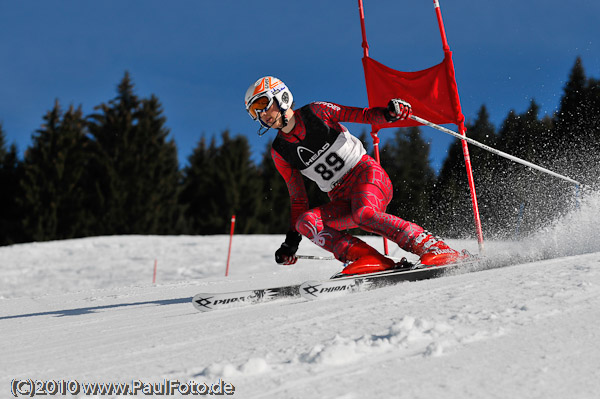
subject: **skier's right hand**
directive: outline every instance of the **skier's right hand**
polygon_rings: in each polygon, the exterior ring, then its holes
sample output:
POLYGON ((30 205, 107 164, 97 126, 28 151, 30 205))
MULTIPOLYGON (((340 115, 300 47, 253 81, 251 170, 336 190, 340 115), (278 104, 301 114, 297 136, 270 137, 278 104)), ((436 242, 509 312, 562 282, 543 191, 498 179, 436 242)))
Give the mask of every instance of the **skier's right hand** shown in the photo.
POLYGON ((388 122, 394 122, 398 120, 403 120, 409 117, 412 113, 412 109, 411 105, 407 102, 401 99, 390 99, 387 107, 384 111, 384 116, 388 122))
POLYGON ((289 231, 286 235, 285 241, 275 253, 275 259, 278 264, 291 265, 296 263, 298 259, 296 255, 297 250, 302 237, 300 234, 294 231, 289 231))

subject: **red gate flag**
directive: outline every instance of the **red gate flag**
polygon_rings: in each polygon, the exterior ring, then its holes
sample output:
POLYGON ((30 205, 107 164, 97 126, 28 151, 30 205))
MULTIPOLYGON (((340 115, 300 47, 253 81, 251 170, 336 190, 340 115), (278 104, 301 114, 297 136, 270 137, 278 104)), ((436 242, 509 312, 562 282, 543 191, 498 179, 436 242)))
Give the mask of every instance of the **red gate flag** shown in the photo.
MULTIPOLYGON (((425 70, 413 72, 403 72, 392 69, 367 56, 362 59, 364 68, 369 105, 385 107, 391 98, 400 98, 410 103, 414 114, 437 124, 446 124, 451 123, 459 125, 465 120, 461 110, 452 60, 452 55, 449 50, 445 55, 443 62, 425 70)), ((410 119, 406 119, 392 124, 378 125, 373 127, 377 130, 384 127, 402 127, 417 126, 421 124, 410 119)))

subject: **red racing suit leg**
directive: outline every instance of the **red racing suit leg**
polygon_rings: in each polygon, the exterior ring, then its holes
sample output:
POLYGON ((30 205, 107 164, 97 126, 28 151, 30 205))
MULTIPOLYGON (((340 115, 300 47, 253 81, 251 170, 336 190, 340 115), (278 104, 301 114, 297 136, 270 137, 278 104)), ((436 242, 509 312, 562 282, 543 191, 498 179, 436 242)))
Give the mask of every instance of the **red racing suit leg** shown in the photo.
POLYGON ((347 262, 346 253, 351 246, 362 241, 340 230, 358 227, 362 229, 382 236, 394 242, 406 251, 412 252, 417 237, 424 233, 424 229, 418 225, 385 212, 386 207, 392 199, 393 189, 390 179, 385 171, 372 157, 365 155, 361 160, 341 181, 329 194, 331 201, 327 204, 309 210, 301 215, 298 219, 295 227, 298 232, 307 237, 317 245, 333 253, 336 258, 343 262, 347 262))

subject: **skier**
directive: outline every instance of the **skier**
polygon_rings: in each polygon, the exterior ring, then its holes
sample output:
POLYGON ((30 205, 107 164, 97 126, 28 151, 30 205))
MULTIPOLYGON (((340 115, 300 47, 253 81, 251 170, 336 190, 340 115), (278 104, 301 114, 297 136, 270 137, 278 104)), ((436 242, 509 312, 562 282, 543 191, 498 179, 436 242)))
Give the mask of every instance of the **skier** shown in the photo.
POLYGON ((291 225, 284 242, 274 255, 278 264, 294 264, 297 260, 296 254, 301 238, 305 236, 318 246, 334 254, 335 258, 348 265, 340 273, 349 275, 375 272, 394 268, 397 264, 360 239, 341 231, 346 229, 358 227, 364 230, 378 234, 395 243, 404 250, 418 255, 425 266, 438 266, 454 262, 465 256, 453 249, 418 225, 384 212, 392 198, 393 188, 388 175, 378 163, 367 154, 362 143, 347 130, 340 122, 379 124, 405 119, 411 114, 411 105, 401 99, 391 99, 387 107, 360 108, 343 106, 326 102, 314 102, 293 111, 293 95, 284 82, 270 75, 258 80, 247 89, 245 96, 245 107, 250 116, 261 124, 258 133, 260 137, 271 128, 279 130, 272 144, 271 154, 276 167, 286 182, 291 201, 291 225), (314 181, 330 198, 330 203, 310 209, 302 175, 314 181))

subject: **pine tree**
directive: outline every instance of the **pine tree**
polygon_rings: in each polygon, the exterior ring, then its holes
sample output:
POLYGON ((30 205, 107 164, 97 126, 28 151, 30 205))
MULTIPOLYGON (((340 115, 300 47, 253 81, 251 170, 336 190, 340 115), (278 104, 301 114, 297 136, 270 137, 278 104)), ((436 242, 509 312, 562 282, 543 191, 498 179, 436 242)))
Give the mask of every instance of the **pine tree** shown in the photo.
POLYGON ((0 122, 0 162, 4 161, 8 153, 8 151, 6 147, 6 139, 2 124, 0 122))
POLYGON ((156 96, 151 95, 149 99, 142 99, 140 110, 136 115, 138 122, 136 126, 138 143, 136 166, 142 166, 140 171, 142 179, 137 180, 136 208, 139 209, 138 220, 145 220, 145 225, 140 226, 143 232, 153 234, 174 234, 180 230, 182 221, 181 209, 178 204, 179 184, 181 177, 176 145, 173 139, 168 138, 170 131, 166 126, 166 117, 162 116, 163 112, 162 106, 156 96))
POLYGON ((260 213, 262 189, 258 171, 250 158, 250 148, 247 139, 243 136, 230 137, 229 132, 225 131, 222 135, 222 146, 216 147, 213 140, 209 148, 206 147, 205 139, 201 139, 197 148, 189 159, 189 165, 184 170, 183 186, 181 196, 181 203, 185 208, 185 215, 190 232, 197 234, 224 234, 228 232, 231 216, 236 214, 236 232, 242 234, 253 233, 260 230, 262 223, 259 218, 260 213))
POLYGON ((269 143, 266 147, 261 163, 259 167, 259 172, 262 184, 262 204, 260 211, 259 219, 261 222, 261 228, 257 232, 269 234, 280 234, 289 230, 290 224, 290 203, 288 190, 284 180, 277 170, 271 156, 271 144, 269 143))
MULTIPOLYGON (((493 177, 493 173, 499 161, 499 157, 476 146, 470 145, 469 151, 479 210, 484 236, 488 236, 494 232, 495 220, 498 216, 494 193, 495 182, 493 177)), ((475 121, 467 124, 467 136, 483 144, 493 147, 497 147, 497 139, 495 128, 489 119, 489 114, 486 106, 482 105, 478 111, 475 121)), ((470 218, 469 224, 474 227, 470 230, 475 233, 474 225, 475 227, 472 199, 468 211, 470 218)), ((463 172, 464 178, 463 183, 467 185, 467 177, 463 158, 463 172)), ((462 143, 460 143, 461 147, 462 152, 462 143)))
POLYGON ((100 222, 97 227, 98 234, 128 234, 136 232, 137 228, 128 217, 129 211, 127 206, 130 189, 129 183, 136 179, 135 156, 137 150, 129 144, 134 141, 134 115, 140 106, 138 98, 133 93, 133 86, 127 73, 117 88, 118 96, 107 104, 98 105, 94 109, 102 112, 90 115, 89 129, 94 139, 92 150, 92 161, 91 173, 96 184, 97 200, 94 210, 100 222))
MULTIPOLYGON (((524 234, 535 231, 546 224, 561 213, 562 192, 563 184, 555 178, 509 160, 502 158, 497 161, 497 167, 493 175, 494 189, 493 201, 498 214, 496 222, 496 229, 498 234, 511 237, 517 232, 524 234)), ((503 123, 499 133, 498 142, 498 148, 507 153, 542 166, 548 163, 548 145, 552 128, 551 122, 548 118, 538 119, 539 107, 535 101, 531 101, 529 109, 524 114, 517 114, 513 109, 503 123)))
POLYGON ((96 227, 101 234, 166 234, 176 232, 180 222, 179 211, 177 200, 179 176, 179 168, 174 140, 168 140, 169 129, 165 127, 166 119, 162 114, 162 108, 157 98, 152 96, 148 99, 140 99, 135 95, 129 74, 125 73, 124 77, 118 86, 116 98, 95 108, 100 111, 90 116, 89 130, 95 139, 92 158, 94 161, 92 171, 96 181, 97 201, 94 207, 101 223, 96 227))
POLYGON ((586 148, 582 149, 582 154, 581 159, 586 161, 582 166, 582 181, 597 190, 600 188, 600 79, 589 78, 587 86, 587 96, 588 111, 586 117, 586 122, 589 128, 589 134, 586 148))
POLYGON ((85 122, 80 108, 74 110, 73 106, 63 113, 57 100, 54 108, 44 116, 44 123, 33 137, 33 143, 25 153, 23 178, 21 184, 23 195, 19 203, 25 211, 23 223, 28 239, 37 240, 63 239, 82 236, 88 234, 92 216, 88 210, 86 185, 88 181, 87 169, 88 161, 85 152, 90 140, 86 137, 85 122))
POLYGON ((219 229, 213 232, 222 234, 227 231, 231 215, 236 214, 236 231, 242 234, 252 233, 258 229, 261 223, 259 219, 262 191, 262 187, 257 168, 251 160, 249 143, 245 136, 238 135, 232 139, 227 131, 222 134, 222 144, 215 158, 215 167, 213 171, 213 176, 216 187, 212 194, 213 198, 212 215, 220 221, 214 226, 219 229))
POLYGON ((552 136, 555 146, 554 155, 556 159, 555 168, 559 169, 576 179, 581 180, 590 185, 598 185, 598 167, 600 144, 600 87, 597 80, 587 79, 580 56, 578 57, 572 69, 561 100, 559 109, 555 115, 552 136))
POLYGON ((457 139, 448 147, 448 155, 444 161, 437 177, 432 196, 434 220, 431 228, 437 234, 447 237, 464 237, 470 235, 473 218, 472 213, 472 204, 467 179, 465 168, 463 151, 461 141, 457 139))
MULTIPOLYGON (((449 147, 447 156, 438 175, 432 197, 436 217, 435 224, 437 233, 449 237, 474 237, 476 234, 472 199, 467 176, 462 140, 456 139, 449 147)), ((495 214, 495 208, 490 197, 494 183, 491 175, 496 161, 493 155, 478 147, 469 144, 468 148, 471 165, 482 225, 484 231, 489 226, 495 214)), ((473 124, 467 124, 466 136, 484 144, 494 147, 496 140, 495 130, 489 119, 489 114, 486 107, 482 106, 479 110, 476 119, 473 124)))
POLYGON ((216 166, 214 161, 217 150, 214 138, 212 139, 209 147, 207 147, 205 138, 203 136, 188 158, 188 165, 183 169, 182 186, 179 201, 182 207, 186 224, 185 232, 189 234, 206 234, 213 229, 209 226, 213 222, 210 217, 210 212, 207 212, 211 201, 212 192, 218 189, 212 179, 212 171, 216 166))
POLYGON ((568 163, 573 154, 579 151, 586 142, 586 136, 589 132, 584 129, 586 122, 591 115, 587 111, 588 100, 586 87, 587 81, 581 58, 578 56, 570 73, 569 79, 564 89, 563 97, 561 98, 559 110, 555 115, 555 128, 552 133, 552 137, 554 144, 554 151, 553 155, 564 162, 568 163))
POLYGON ((429 145, 422 138, 418 127, 403 129, 398 129, 393 139, 388 141, 382 149, 380 156, 382 165, 390 177, 394 188, 394 196, 388 207, 388 211, 404 219, 426 226, 430 225, 431 206, 429 200, 433 186, 435 174, 429 163, 429 145))
POLYGON ((20 181, 22 174, 22 165, 18 158, 16 144, 12 144, 7 150, 5 134, 0 123, 0 189, 3 194, 0 197, 0 245, 5 245, 17 242, 21 242, 25 239, 21 223, 22 212, 17 200, 22 194, 20 185, 20 181))

